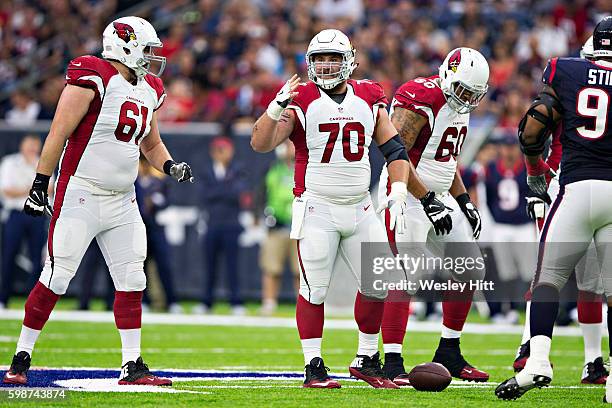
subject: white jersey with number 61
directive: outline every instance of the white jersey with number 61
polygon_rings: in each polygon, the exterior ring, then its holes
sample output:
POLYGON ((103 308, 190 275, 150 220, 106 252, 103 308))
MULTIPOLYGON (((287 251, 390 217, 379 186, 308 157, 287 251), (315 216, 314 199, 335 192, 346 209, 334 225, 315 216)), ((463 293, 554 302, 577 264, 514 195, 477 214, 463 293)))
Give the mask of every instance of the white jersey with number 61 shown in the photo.
POLYGON ((139 143, 150 132, 152 113, 161 106, 166 96, 161 79, 147 74, 134 85, 127 81, 108 61, 92 56, 81 56, 71 61, 67 68, 66 77, 67 84, 89 88, 96 93, 86 114, 70 137, 62 155, 59 180, 67 181, 71 175, 84 179, 102 189, 117 191, 126 191, 132 188, 138 173, 139 143))

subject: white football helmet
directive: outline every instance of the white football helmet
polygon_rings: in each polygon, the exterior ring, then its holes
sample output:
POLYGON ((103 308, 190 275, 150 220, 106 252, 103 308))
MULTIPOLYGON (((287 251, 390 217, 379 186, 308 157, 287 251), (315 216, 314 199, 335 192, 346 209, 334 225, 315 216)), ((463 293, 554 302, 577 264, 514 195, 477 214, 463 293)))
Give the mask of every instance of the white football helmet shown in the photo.
POLYGON ((356 53, 348 37, 340 31, 335 29, 327 29, 318 33, 311 41, 307 49, 306 58, 308 70, 308 78, 320 87, 327 90, 332 89, 342 82, 347 80, 357 66, 355 62, 355 57, 356 53), (340 54, 344 58, 340 65, 328 62, 314 62, 313 56, 317 54, 330 54, 328 53, 340 54))
POLYGON ((471 112, 475 109, 488 90, 489 67, 487 61, 481 53, 473 49, 465 47, 461 47, 453 50, 448 54, 439 69, 440 85, 449 106, 457 112, 462 114, 471 112))
POLYGON ((580 52, 580 58, 587 59, 592 59, 594 58, 593 51, 594 53, 593 40, 593 36, 590 36, 587 40, 583 45, 580 52))
POLYGON ((164 47, 152 25, 147 21, 139 17, 130 16, 128 17, 122 17, 111 22, 105 29, 103 33, 103 50, 102 55, 105 59, 117 61, 125 65, 134 71, 137 77, 141 78, 147 74, 151 74, 155 76, 160 76, 164 70, 166 61, 165 57, 157 56, 154 53, 154 49, 164 47), (152 62, 156 62, 157 68, 154 73, 151 69, 152 62))

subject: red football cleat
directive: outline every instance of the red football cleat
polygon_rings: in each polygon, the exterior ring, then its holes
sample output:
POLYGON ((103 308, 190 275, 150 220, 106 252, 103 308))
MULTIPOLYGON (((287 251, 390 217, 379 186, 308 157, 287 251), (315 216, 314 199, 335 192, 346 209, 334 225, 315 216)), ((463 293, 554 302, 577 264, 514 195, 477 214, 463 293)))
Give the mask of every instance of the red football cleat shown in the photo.
POLYGON ((27 372, 30 367, 31 357, 26 351, 22 351, 14 355, 12 363, 9 369, 5 374, 3 379, 3 383, 9 384, 22 385, 27 385, 27 372))
POLYGON ((383 366, 383 371, 386 377, 390 379, 397 385, 401 387, 406 386, 410 386, 410 382, 408 378, 408 375, 405 370, 402 357, 400 353, 385 353, 384 365, 383 366))
POLYGON ((587 363, 584 367, 581 382, 583 384, 605 384, 607 380, 609 373, 604 364, 602 357, 597 357, 594 361, 587 363))
POLYGON ((489 378, 489 374, 472 366, 467 364, 460 372, 457 378, 467 381, 482 382, 486 382, 489 378))
POLYGON ((141 385, 164 386, 171 386, 173 382, 169 379, 158 377, 150 373, 147 365, 143 361, 141 356, 135 361, 128 361, 122 368, 122 376, 118 382, 119 385, 141 385))
POLYGON ((527 361, 530 355, 530 344, 528 340, 527 342, 521 345, 518 353, 513 363, 513 368, 515 372, 520 372, 524 368, 527 361))
POLYGON ((441 364, 447 368, 453 377, 466 381, 485 382, 489 380, 489 374, 474 367, 465 360, 461 353, 459 342, 459 339, 448 339, 442 338, 432 361, 441 364))
POLYGON ((316 357, 311 360, 309 364, 305 366, 305 380, 303 384, 303 388, 328 388, 332 389, 337 388, 342 388, 339 382, 331 378, 327 373, 329 369, 324 364, 323 360, 319 357, 316 357))
POLYGON ((381 367, 379 354, 378 352, 371 357, 364 355, 357 355, 349 368, 349 371, 351 375, 366 382, 374 388, 380 388, 397 389, 400 387, 389 379, 384 373, 381 367))

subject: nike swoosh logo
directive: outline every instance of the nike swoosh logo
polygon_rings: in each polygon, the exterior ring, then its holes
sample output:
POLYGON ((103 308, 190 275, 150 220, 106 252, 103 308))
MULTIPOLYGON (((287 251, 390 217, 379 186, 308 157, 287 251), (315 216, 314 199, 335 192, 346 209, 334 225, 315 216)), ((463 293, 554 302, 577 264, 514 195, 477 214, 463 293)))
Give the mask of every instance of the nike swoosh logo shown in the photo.
POLYGON ((12 374, 8 372, 7 371, 6 375, 5 375, 7 379, 13 379, 18 377, 18 374, 12 374))
POLYGON ((469 374, 472 374, 473 371, 471 370, 464 369, 465 372, 469 374))
POLYGON ((367 211, 370 206, 369 204, 368 206, 366 206, 364 207, 364 211, 367 211))
POLYGON ((415 98, 417 96, 415 94, 408 92, 407 93, 411 98, 415 98))
POLYGON ((76 63, 76 62, 71 65, 76 66, 78 67, 82 65, 82 63, 76 63))
POLYGON ((331 380, 327 380, 329 381, 315 383, 318 385, 321 386, 327 386, 331 383, 333 382, 331 380))
POLYGON ((136 200, 136 198, 134 198, 130 200, 132 201, 130 202, 134 203, 136 200))
POLYGON ((376 380, 379 385, 383 385, 383 382, 381 380, 377 379, 376 380))

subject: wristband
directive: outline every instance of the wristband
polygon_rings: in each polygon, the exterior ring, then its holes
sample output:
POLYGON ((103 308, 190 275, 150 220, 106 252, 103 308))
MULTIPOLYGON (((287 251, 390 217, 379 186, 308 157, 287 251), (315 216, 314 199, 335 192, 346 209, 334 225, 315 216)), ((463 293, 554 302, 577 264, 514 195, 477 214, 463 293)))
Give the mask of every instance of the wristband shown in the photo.
POLYGON ((550 170, 550 169, 549 165, 540 158, 536 164, 532 164, 527 160, 525 161, 528 175, 532 176, 544 174, 550 170))
POLYGON ((36 176, 32 186, 32 189, 38 190, 47 191, 49 186, 50 176, 48 175, 43 174, 39 173, 36 173, 36 176))
POLYGON ((177 163, 172 160, 168 160, 164 163, 163 168, 164 173, 170 176, 171 175, 170 172, 171 167, 177 163))
POLYGON ((405 201, 407 197, 408 193, 407 188, 407 184, 403 182, 394 182, 391 184, 391 188, 390 192, 389 197, 395 199, 395 200, 399 199, 403 201, 405 201))
POLYGON ((281 118, 281 116, 285 109, 285 107, 281 106, 276 100, 272 100, 274 101, 271 101, 267 108, 266 112, 269 117, 274 120, 277 121, 281 118))
POLYGON ((461 194, 455 198, 456 201, 462 209, 466 206, 465 205, 471 202, 471 199, 468 193, 467 192, 461 194))

